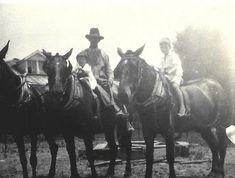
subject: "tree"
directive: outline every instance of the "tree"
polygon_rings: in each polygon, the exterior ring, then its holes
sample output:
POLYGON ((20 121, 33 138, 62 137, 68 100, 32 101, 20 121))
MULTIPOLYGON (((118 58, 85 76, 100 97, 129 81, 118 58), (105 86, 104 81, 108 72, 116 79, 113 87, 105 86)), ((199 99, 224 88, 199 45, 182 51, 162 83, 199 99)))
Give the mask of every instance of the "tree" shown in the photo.
MULTIPOLYGON (((188 80, 200 78, 205 77, 212 78, 220 82, 225 90, 228 97, 228 101, 230 107, 231 116, 235 114, 235 99, 233 99, 233 93, 235 90, 235 86, 231 85, 234 83, 233 79, 231 75, 231 61, 228 55, 228 52, 226 48, 225 41, 221 33, 217 31, 211 31, 204 29, 195 29, 191 27, 187 27, 186 29, 181 32, 177 34, 176 38, 178 38, 174 44, 174 48, 177 53, 182 61, 184 72, 184 80, 188 80)), ((232 121, 235 123, 235 120, 232 121)))
POLYGON ((230 61, 227 52, 226 46, 221 34, 217 31, 210 31, 203 29, 195 29, 191 27, 187 27, 186 29, 181 32, 177 34, 177 40, 174 46, 175 50, 179 55, 182 61, 184 72, 184 79, 187 80, 194 79, 202 77, 207 77, 212 78, 217 80, 224 85, 229 84, 225 82, 227 82, 229 77, 229 71, 230 61))

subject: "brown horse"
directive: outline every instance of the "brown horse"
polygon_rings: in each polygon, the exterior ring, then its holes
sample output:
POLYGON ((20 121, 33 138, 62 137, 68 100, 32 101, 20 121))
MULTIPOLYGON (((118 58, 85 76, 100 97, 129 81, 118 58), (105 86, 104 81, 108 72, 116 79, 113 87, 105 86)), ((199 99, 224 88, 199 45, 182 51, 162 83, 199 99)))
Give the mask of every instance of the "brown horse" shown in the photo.
MULTIPOLYGON (((93 119, 93 114, 92 110, 94 103, 94 99, 90 89, 87 85, 77 78, 75 74, 71 73, 72 69, 72 66, 68 59, 72 52, 72 48, 66 55, 59 55, 58 53, 54 56, 44 50, 43 52, 47 59, 42 67, 48 76, 49 92, 45 101, 46 105, 46 109, 49 114, 46 115, 50 116, 47 120, 52 123, 54 122, 55 127, 60 129, 66 141, 66 146, 70 159, 71 177, 79 177, 77 170, 75 150, 74 140, 74 136, 84 139, 86 149, 87 157, 91 167, 92 177, 96 177, 97 175, 94 164, 93 151, 93 147, 92 143, 94 134, 100 133, 104 133, 110 149, 110 162, 107 174, 108 177, 112 177, 114 173, 115 160, 117 155, 117 146, 115 141, 114 132, 116 124, 115 111, 114 113, 113 107, 108 108, 102 107, 101 108, 101 119, 93 119)), ((130 175, 131 171, 130 164, 130 156, 131 148, 130 139, 131 135, 126 135, 130 142, 126 145, 127 155, 126 176, 130 175)), ((101 101, 101 107, 104 104, 101 101)))
POLYGON ((121 56, 121 60, 116 68, 114 72, 115 76, 120 79, 119 96, 122 101, 131 105, 136 109, 139 114, 143 128, 143 132, 146 145, 146 170, 145 177, 148 178, 152 177, 153 153, 153 146, 155 135, 160 133, 166 139, 166 150, 167 160, 169 164, 169 178, 176 178, 174 167, 174 133, 194 130, 200 133, 208 144, 212 152, 212 169, 208 176, 211 177, 224 177, 224 162, 226 151, 226 141, 225 128, 227 125, 227 107, 225 93, 220 84, 212 79, 203 79, 193 82, 192 83, 181 87, 184 94, 187 107, 190 108, 191 114, 188 118, 177 118, 178 102, 167 79, 158 71, 148 64, 138 56, 142 53, 144 46, 134 52, 129 50, 124 54, 120 48, 117 53, 121 56))
MULTIPOLYGON (((0 124, 0 134, 12 134, 16 142, 18 149, 21 163, 23 171, 23 177, 28 178, 27 165, 27 159, 25 155, 25 150, 23 137, 29 134, 31 141, 31 148, 30 165, 31 163, 33 177, 36 177, 36 173, 37 159, 36 155, 37 143, 37 135, 45 131, 44 123, 42 115, 42 102, 38 92, 28 84, 26 80, 26 76, 19 76, 14 73, 9 67, 3 59, 4 59, 8 49, 9 41, 6 46, 1 50, 0 55, 0 111, 1 115, 0 124)), ((55 173, 55 163, 57 146, 52 138, 48 138, 46 137, 48 141, 52 155, 52 163, 50 168, 49 177, 53 176, 55 173)))

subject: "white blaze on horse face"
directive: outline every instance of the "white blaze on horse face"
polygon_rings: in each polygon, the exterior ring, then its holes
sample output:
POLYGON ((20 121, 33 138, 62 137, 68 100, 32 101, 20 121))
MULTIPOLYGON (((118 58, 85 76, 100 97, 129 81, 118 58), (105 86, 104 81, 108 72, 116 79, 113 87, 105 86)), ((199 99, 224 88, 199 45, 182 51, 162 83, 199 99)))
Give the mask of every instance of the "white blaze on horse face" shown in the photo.
POLYGON ((59 85, 60 83, 60 71, 59 64, 61 63, 57 62, 56 61, 55 72, 55 85, 59 85))

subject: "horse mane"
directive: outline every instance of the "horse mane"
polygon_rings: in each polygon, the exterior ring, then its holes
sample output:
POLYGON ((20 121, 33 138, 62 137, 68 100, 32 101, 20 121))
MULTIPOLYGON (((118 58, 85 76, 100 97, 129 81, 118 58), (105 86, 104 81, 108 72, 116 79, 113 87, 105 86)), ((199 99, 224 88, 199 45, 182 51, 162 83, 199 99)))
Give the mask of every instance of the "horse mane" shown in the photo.
POLYGON ((139 62, 138 63, 139 67, 141 67, 151 71, 154 71, 159 72, 155 70, 153 66, 149 65, 143 58, 138 57, 139 62))
POLYGON ((180 86, 192 85, 190 84, 194 85, 192 84, 198 84, 205 80, 207 78, 201 77, 203 78, 191 79, 193 80, 184 81, 184 83, 180 86))

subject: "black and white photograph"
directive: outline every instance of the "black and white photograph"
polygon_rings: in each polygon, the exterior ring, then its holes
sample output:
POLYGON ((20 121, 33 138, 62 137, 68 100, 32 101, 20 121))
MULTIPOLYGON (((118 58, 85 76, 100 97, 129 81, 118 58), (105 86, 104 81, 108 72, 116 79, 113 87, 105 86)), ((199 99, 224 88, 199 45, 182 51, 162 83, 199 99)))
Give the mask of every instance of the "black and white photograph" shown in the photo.
POLYGON ((156 178, 235 178, 235 22, 235 1, 231 0, 75 0, 0 0, 0 178, 156 178))

